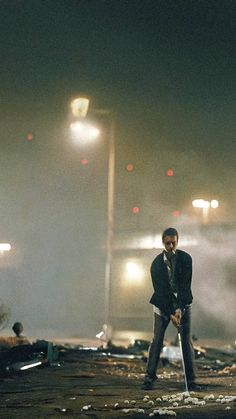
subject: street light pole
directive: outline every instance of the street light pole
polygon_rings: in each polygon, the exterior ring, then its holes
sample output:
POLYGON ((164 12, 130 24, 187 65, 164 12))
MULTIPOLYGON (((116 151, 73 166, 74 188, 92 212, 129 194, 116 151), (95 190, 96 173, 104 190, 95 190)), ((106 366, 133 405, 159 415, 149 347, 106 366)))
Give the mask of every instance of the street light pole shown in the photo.
MULTIPOLYGON (((107 195, 107 224, 106 247, 106 260, 105 271, 104 294, 104 323, 103 327, 105 335, 105 339, 108 340, 111 336, 110 314, 110 304, 111 282, 113 251, 114 216, 114 198, 115 164, 115 126, 114 115, 112 111, 108 109, 92 109, 92 113, 96 115, 104 116, 108 118, 109 125, 108 136, 108 172, 107 195)), ((72 114, 80 121, 86 119, 89 107, 89 99, 85 98, 76 98, 71 103, 72 114)), ((81 136, 85 135, 83 128, 78 122, 71 124, 71 129, 81 136)), ((98 134, 98 130, 96 130, 96 137, 98 134)), ((91 128, 89 134, 91 137, 91 128)), ((95 130, 93 129, 93 134, 95 134, 95 130)))
POLYGON ((110 319, 110 307, 112 268, 113 254, 113 247, 114 225, 114 199, 115 177, 115 123, 114 114, 112 110, 106 109, 94 109, 93 112, 96 115, 107 117, 109 122, 108 139, 108 168, 107 191, 107 224, 106 247, 106 260, 105 271, 104 294, 104 323, 103 327, 105 336, 105 340, 109 340, 111 337, 112 331, 110 319))
POLYGON ((115 169, 115 128, 114 117, 110 111, 111 120, 110 124, 109 141, 109 147, 108 170, 108 179, 107 202, 107 229, 106 252, 106 256, 105 279, 105 306, 104 304, 105 312, 105 324, 107 329, 110 325, 110 303, 111 281, 112 266, 113 250, 113 244, 114 222, 114 191, 115 169))

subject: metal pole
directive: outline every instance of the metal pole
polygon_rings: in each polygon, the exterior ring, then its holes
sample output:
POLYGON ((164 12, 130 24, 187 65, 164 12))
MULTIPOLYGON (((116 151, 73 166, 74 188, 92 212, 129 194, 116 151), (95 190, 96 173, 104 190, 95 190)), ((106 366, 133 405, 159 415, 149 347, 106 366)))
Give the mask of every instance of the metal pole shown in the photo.
POLYGON ((182 342, 181 338, 180 327, 178 327, 178 336, 180 351, 182 362, 184 375, 185 385, 186 391, 189 392, 188 387, 187 379, 186 374, 185 364, 184 359, 182 347, 182 342))
POLYGON ((204 207, 203 209, 202 207, 203 219, 203 223, 206 224, 208 223, 209 207, 204 207))
POLYGON ((110 112, 111 118, 109 137, 109 147, 108 170, 108 176, 107 209, 107 229, 106 252, 106 256, 105 279, 105 324, 107 327, 110 326, 110 301, 111 279, 112 260, 113 252, 113 239, 114 217, 114 190, 115 168, 115 137, 114 116, 110 112))

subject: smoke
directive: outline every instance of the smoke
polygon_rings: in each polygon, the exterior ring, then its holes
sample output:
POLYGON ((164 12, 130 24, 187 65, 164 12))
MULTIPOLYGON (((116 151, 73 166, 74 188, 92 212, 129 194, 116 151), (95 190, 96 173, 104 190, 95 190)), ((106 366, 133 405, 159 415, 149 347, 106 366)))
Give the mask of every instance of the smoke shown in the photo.
POLYGON ((206 337, 230 337, 234 338, 235 330, 234 323, 236 316, 236 306, 235 277, 236 269, 235 258, 234 237, 235 233, 233 228, 215 225, 207 226, 194 225, 191 234, 198 244, 191 249, 185 248, 193 256, 193 278, 192 287, 194 299, 193 306, 193 328, 196 334, 206 337))

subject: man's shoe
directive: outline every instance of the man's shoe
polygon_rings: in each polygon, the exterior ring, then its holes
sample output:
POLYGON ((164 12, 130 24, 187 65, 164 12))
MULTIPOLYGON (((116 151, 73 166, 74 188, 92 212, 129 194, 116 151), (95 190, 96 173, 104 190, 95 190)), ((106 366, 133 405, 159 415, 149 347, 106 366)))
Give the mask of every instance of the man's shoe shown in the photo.
POLYGON ((153 388, 153 384, 156 379, 157 381, 157 376, 152 377, 148 375, 146 375, 144 379, 144 384, 143 382, 142 389, 145 390, 151 390, 153 388))
POLYGON ((202 386, 195 383, 196 382, 190 382, 192 383, 188 383, 188 390, 191 391, 195 391, 197 392, 202 391, 202 386))
POLYGON ((151 380, 148 380, 144 381, 144 382, 141 388, 142 388, 142 389, 147 391, 152 389, 153 387, 153 381, 151 380))

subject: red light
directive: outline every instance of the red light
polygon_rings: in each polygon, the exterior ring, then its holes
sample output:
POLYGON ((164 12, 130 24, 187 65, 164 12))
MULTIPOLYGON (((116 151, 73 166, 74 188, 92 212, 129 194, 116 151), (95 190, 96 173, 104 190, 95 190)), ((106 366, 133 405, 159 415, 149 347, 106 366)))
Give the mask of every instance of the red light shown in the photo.
POLYGON ((166 173, 166 174, 168 177, 172 177, 174 174, 174 173, 173 169, 168 169, 166 173))
POLYGON ((172 216, 175 217, 179 217, 180 215, 180 211, 176 210, 175 209, 172 213, 172 216))
POLYGON ((135 206, 136 207, 133 207, 132 211, 134 214, 138 214, 140 210, 139 207, 135 206))
POLYGON ((28 133, 27 135, 27 139, 28 141, 32 141, 33 139, 33 134, 32 133, 28 133))
POLYGON ((87 165, 89 163, 88 159, 84 158, 82 159, 81 160, 81 164, 83 165, 87 165))
POLYGON ((132 172, 134 169, 134 165, 132 164, 128 164, 126 165, 126 169, 128 172, 132 172))

